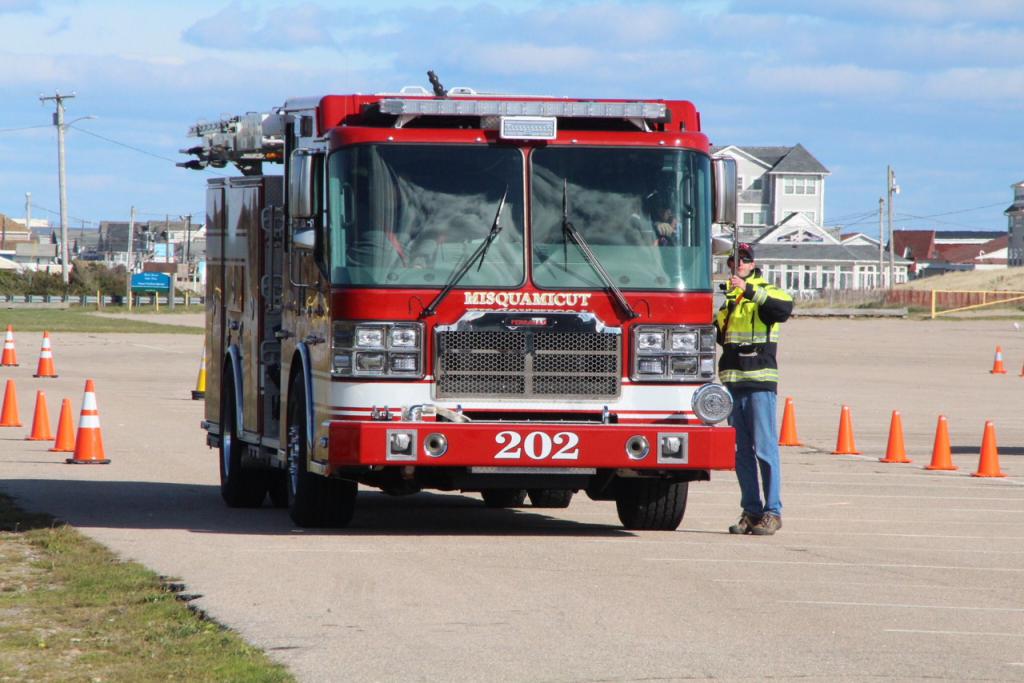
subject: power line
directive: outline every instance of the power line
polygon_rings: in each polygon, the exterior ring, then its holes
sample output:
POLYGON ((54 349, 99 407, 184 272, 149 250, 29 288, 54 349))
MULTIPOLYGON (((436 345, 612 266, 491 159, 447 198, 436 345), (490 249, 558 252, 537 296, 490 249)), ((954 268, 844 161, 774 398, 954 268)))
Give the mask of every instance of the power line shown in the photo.
POLYGON ((175 159, 171 159, 116 140, 103 136, 73 125, 67 126, 85 134, 111 143, 140 153, 149 156, 162 160, 176 163, 175 159))
MULTIPOLYGON (((910 222, 914 222, 917 220, 928 220, 934 223, 956 227, 964 228, 970 230, 977 230, 983 226, 965 224, 946 221, 938 220, 930 216, 918 216, 910 214, 899 214, 899 217, 905 221, 911 218, 910 222)), ((942 216, 946 214, 938 214, 942 216)))
POLYGON ((39 124, 41 125, 36 125, 13 128, 4 128, 0 129, 0 133, 14 132, 27 130, 41 128, 50 128, 54 124, 39 124))
MULTIPOLYGON (((177 165, 177 160, 156 154, 134 146, 87 130, 73 125, 67 126, 78 131, 102 140, 160 160, 168 161, 177 165)), ((215 175, 227 177, 227 174, 219 173, 211 171, 215 175)))
POLYGON ((943 212, 925 216, 914 216, 918 218, 930 219, 936 217, 970 212, 993 207, 1005 205, 1006 201, 1001 201, 1001 202, 965 209, 956 210, 943 212))
MULTIPOLYGON (((39 209, 52 215, 59 215, 59 211, 52 210, 33 201, 32 206, 33 209, 39 209)), ((98 226, 99 224, 95 221, 90 220, 74 216, 69 216, 70 219, 80 222, 98 226)))

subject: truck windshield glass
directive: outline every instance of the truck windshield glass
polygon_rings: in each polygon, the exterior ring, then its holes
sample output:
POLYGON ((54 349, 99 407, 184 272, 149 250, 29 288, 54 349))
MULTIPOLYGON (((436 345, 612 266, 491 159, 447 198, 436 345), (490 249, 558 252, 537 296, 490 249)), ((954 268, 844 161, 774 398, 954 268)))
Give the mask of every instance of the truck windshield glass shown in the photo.
POLYGON ((501 216, 502 230, 487 250, 483 261, 467 271, 459 287, 515 287, 524 280, 523 215, 523 155, 518 149, 457 145, 388 145, 356 146, 335 152, 331 157, 329 174, 330 262, 334 285, 441 287, 487 237, 497 207, 507 188, 508 194, 501 216))
POLYGON ((563 236, 563 196, 568 196, 567 217, 584 238, 618 287, 628 290, 710 290, 710 246, 711 196, 710 159, 704 154, 682 150, 607 148, 546 148, 536 149, 531 156, 532 172, 532 256, 534 281, 539 287, 563 289, 603 289, 606 285, 575 243, 563 236))

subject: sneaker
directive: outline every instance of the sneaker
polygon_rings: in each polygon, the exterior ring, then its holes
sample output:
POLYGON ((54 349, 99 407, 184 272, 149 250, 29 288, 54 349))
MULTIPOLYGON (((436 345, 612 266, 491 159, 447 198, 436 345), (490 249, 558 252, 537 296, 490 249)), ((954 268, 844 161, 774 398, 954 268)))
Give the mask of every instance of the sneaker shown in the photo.
POLYGON ((782 527, 781 516, 771 513, 765 513, 757 523, 749 532, 754 535, 773 535, 782 527))
POLYGON ((753 528, 759 523, 759 518, 746 512, 743 512, 736 524, 729 527, 729 534, 747 534, 752 533, 753 528))

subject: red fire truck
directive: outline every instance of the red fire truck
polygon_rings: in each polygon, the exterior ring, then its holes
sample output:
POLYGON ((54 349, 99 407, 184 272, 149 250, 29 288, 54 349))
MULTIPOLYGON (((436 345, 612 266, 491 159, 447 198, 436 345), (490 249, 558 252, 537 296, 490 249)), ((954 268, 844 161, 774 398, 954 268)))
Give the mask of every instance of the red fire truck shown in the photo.
POLYGON ((464 87, 447 92, 433 76, 433 91, 409 87, 396 94, 339 95, 289 100, 276 109, 195 125, 188 168, 237 166, 242 175, 207 180, 207 390, 204 422, 208 445, 219 450, 221 497, 232 507, 259 507, 267 497, 301 526, 344 527, 353 516, 359 483, 397 496, 426 489, 479 492, 488 507, 516 506, 565 507, 579 490, 596 500, 615 500, 621 522, 629 529, 676 529, 685 511, 689 483, 734 467, 734 431, 725 425, 732 399, 716 379, 712 291, 712 223, 735 222, 735 165, 711 157, 696 108, 688 101, 633 101, 485 95, 464 87), (281 174, 266 173, 272 163, 283 165, 281 174))

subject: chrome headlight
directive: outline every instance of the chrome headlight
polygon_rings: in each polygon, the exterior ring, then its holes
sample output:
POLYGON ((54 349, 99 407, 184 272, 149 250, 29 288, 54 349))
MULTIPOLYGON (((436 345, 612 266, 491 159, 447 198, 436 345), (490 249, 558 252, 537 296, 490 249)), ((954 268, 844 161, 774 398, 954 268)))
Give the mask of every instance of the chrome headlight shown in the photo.
POLYGON ((422 324, 405 322, 370 322, 336 321, 334 325, 332 374, 336 376, 348 376, 394 378, 419 378, 423 376, 422 324))
POLYGON ((731 414, 733 403, 731 395, 725 387, 719 384, 708 383, 701 386, 694 392, 691 404, 694 412, 700 421, 706 424, 716 424, 728 418, 731 414))
POLYGON ((658 381, 662 382, 711 381, 715 375, 715 353, 716 333, 714 327, 666 326, 638 326, 633 333, 633 371, 630 378, 636 381, 658 381))

